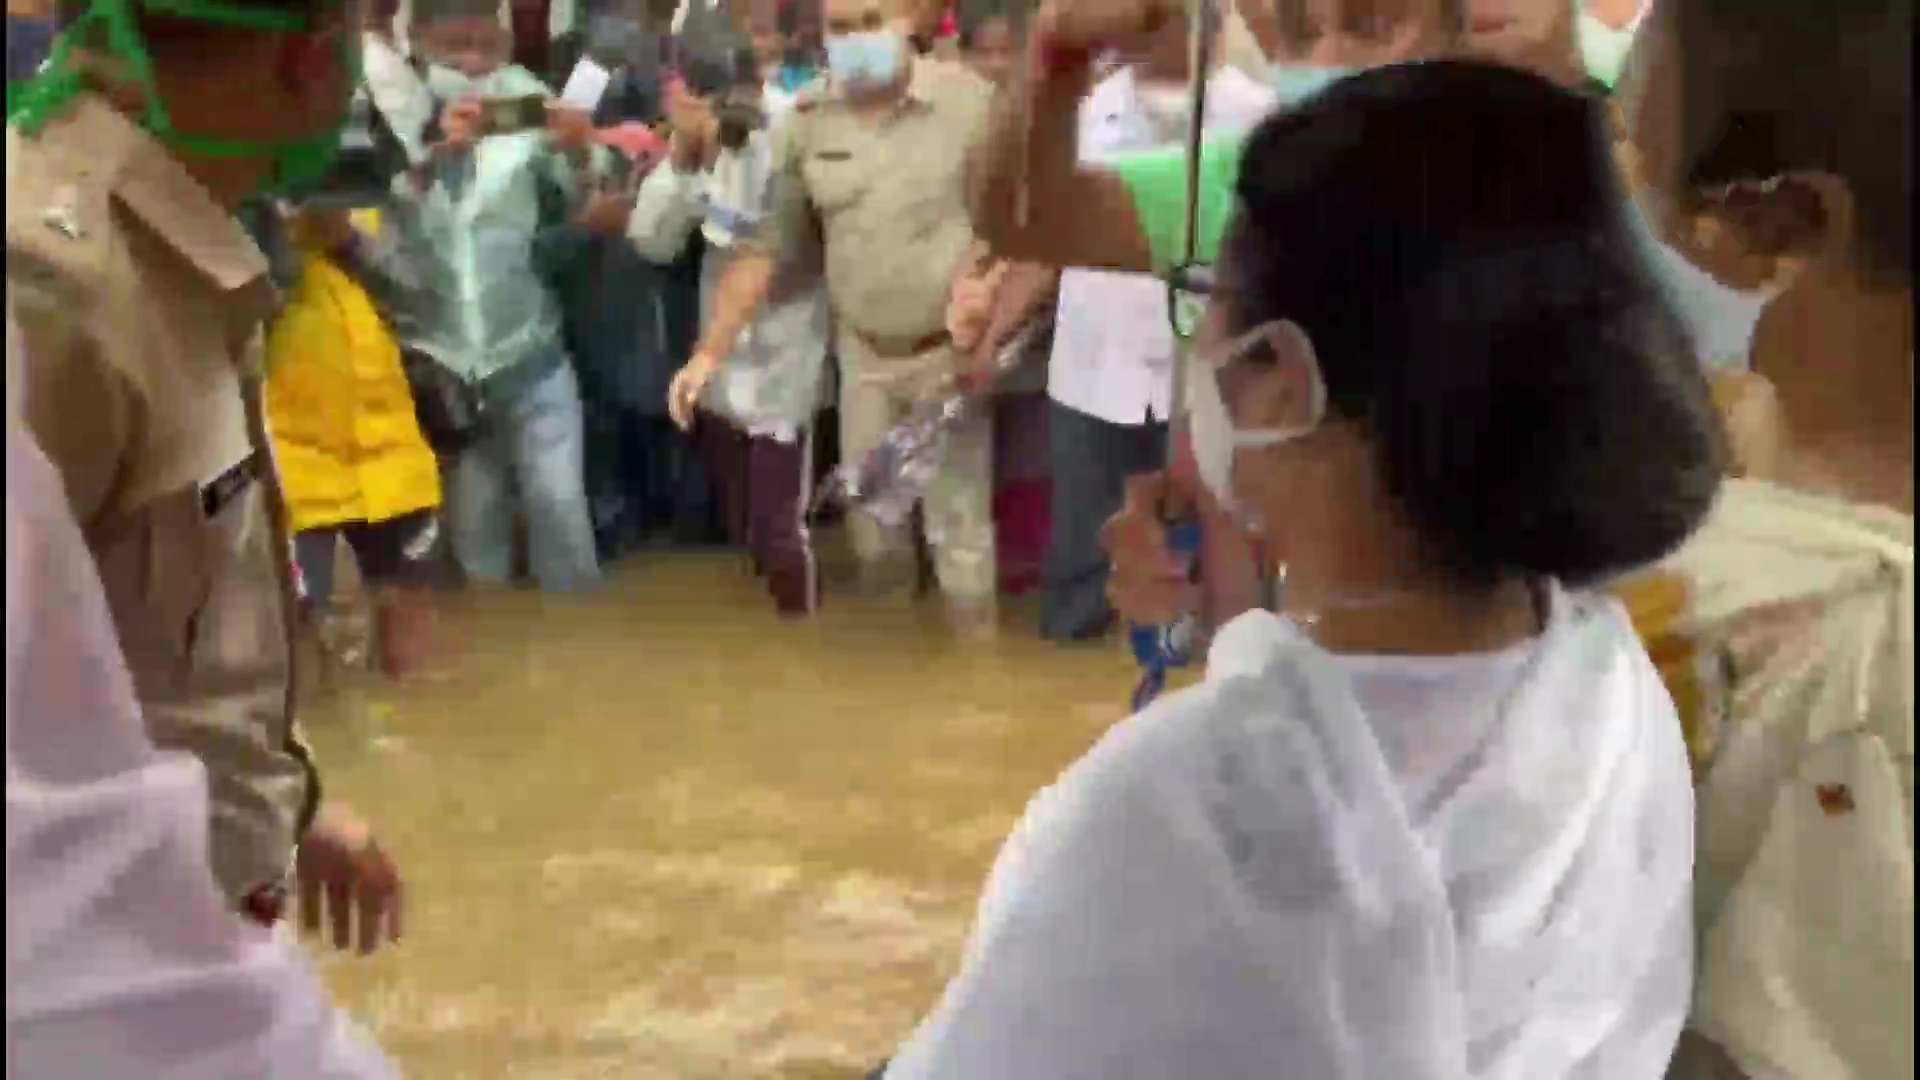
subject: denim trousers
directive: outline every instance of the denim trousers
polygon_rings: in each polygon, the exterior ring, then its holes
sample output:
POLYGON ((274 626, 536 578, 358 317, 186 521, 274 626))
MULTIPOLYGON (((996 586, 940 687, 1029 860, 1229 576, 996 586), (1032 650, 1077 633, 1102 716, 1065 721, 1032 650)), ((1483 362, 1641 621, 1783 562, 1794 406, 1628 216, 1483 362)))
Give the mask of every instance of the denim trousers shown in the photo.
POLYGON ((563 361, 505 400, 490 406, 485 432, 455 459, 446 475, 445 511, 452 551, 468 579, 485 583, 504 583, 512 577, 516 515, 524 520, 530 572, 542 590, 563 591, 591 588, 600 577, 584 477, 584 425, 578 385, 571 364, 563 361))

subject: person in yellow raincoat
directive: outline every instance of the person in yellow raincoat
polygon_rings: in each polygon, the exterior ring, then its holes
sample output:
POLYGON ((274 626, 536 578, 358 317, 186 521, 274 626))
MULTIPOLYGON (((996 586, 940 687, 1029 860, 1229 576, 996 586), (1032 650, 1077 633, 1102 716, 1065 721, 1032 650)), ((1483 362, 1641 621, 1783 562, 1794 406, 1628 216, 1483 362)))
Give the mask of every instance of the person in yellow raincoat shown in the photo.
POLYGON ((310 613, 320 623, 326 619, 332 598, 337 541, 346 539, 373 600, 381 667, 390 676, 402 675, 417 658, 428 612, 420 592, 432 584, 439 557, 438 509, 441 499, 439 465, 418 424, 396 334, 376 296, 392 296, 397 283, 371 280, 380 272, 369 252, 381 224, 378 210, 312 206, 292 212, 285 229, 296 277, 268 337, 266 403, 268 426, 285 494, 296 559, 310 613))

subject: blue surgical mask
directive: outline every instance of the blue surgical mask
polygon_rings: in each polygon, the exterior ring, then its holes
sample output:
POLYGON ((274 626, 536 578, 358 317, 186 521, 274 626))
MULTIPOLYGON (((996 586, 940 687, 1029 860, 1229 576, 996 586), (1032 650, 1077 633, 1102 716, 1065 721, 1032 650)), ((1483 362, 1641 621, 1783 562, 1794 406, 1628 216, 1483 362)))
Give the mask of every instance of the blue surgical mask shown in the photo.
POLYGON ((1336 82, 1354 73, 1355 69, 1339 66, 1318 67, 1280 63, 1274 63, 1270 70, 1270 79, 1281 106, 1290 106, 1317 94, 1336 82))
POLYGON ((782 91, 788 93, 795 93, 814 78, 815 71, 811 63, 784 62, 779 66, 774 79, 775 86, 782 91))
POLYGON ((886 31, 869 31, 828 36, 825 43, 829 70, 835 79, 848 86, 869 88, 890 85, 899 78, 904 62, 905 42, 901 35, 886 31))

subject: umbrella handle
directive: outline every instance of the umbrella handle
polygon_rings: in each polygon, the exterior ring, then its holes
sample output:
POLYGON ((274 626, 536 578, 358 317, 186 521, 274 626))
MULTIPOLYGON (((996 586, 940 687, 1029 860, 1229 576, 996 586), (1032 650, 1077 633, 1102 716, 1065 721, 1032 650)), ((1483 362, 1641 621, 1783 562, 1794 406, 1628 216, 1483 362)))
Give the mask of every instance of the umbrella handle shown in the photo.
MULTIPOLYGON (((1132 625, 1129 629, 1129 647, 1143 674, 1134 694, 1132 704, 1136 710, 1151 702, 1163 689, 1168 671, 1191 664, 1200 622, 1196 614, 1187 613, 1160 625, 1132 625)), ((1189 576, 1197 580, 1202 535, 1198 520, 1189 520, 1168 525, 1167 539, 1170 552, 1189 566, 1189 576)))

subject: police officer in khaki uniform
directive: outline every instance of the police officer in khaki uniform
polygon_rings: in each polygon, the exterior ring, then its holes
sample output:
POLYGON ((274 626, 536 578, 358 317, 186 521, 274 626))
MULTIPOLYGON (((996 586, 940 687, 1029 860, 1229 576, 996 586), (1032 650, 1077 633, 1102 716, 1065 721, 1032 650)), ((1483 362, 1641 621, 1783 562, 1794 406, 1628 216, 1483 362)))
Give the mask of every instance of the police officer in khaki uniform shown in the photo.
MULTIPOLYGON (((676 419, 685 424, 701 391, 762 299, 777 263, 802 257, 809 244, 824 243, 825 280, 833 309, 841 377, 841 453, 851 461, 865 455, 916 403, 952 384, 963 362, 943 327, 955 270, 975 252, 963 174, 969 147, 982 137, 991 99, 990 86, 960 64, 914 55, 909 44, 911 0, 828 0, 825 15, 829 75, 802 91, 793 114, 776 134, 776 175, 769 212, 750 245, 761 257, 738 256, 716 290, 711 316, 695 354, 674 380, 670 404, 676 419)), ((979 419, 951 441, 922 506, 939 583, 964 630, 991 628, 996 581, 991 504, 991 432, 985 409, 979 419)), ((886 587, 900 581, 907 540, 858 514, 849 523, 856 550, 870 581, 886 587)))
POLYGON ((324 175, 346 115, 355 45, 343 7, 314 0, 256 0, 190 16, 136 11, 135 26, 153 77, 102 32, 103 9, 75 12, 48 72, 10 91, 6 233, 9 289, 24 341, 19 403, 34 434, 56 467, 97 564, 154 742, 194 753, 206 767, 211 797, 210 861, 215 878, 237 905, 266 922, 277 918, 292 869, 308 926, 328 912, 336 944, 370 951, 397 930, 398 878, 368 829, 341 806, 320 804, 318 778, 293 729, 290 665, 291 580, 282 508, 260 410, 261 326, 276 300, 263 257, 234 218, 249 195, 287 191, 324 175))

